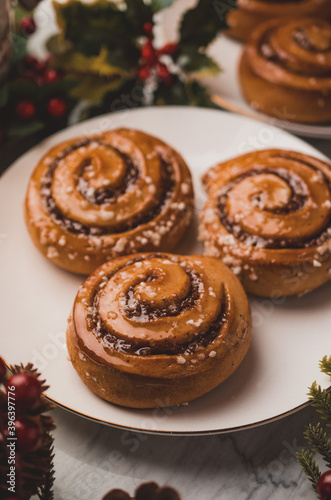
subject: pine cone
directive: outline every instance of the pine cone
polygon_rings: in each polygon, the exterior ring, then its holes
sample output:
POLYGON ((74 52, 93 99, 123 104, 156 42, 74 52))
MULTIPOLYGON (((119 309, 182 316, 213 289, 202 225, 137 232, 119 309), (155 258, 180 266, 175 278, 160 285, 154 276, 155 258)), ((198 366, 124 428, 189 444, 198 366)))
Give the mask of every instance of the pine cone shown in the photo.
MULTIPOLYGON (((19 448, 19 441, 16 441, 17 447, 14 454, 15 458, 15 494, 20 498, 27 500, 32 496, 38 494, 40 499, 45 500, 53 500, 52 486, 54 481, 53 458, 53 439, 51 432, 55 427, 53 418, 44 414, 54 408, 54 405, 49 402, 42 394, 33 408, 18 412, 17 405, 15 418, 24 418, 37 423, 41 431, 40 444, 32 451, 25 451, 19 448)), ((22 372, 31 375, 37 379, 40 384, 41 391, 45 391, 48 388, 37 371, 32 364, 11 367, 12 374, 7 373, 0 389, 0 498, 4 498, 9 493, 6 479, 10 469, 7 446, 8 400, 7 393, 5 389, 6 381, 10 387, 11 376, 22 372)))
POLYGON ((180 495, 172 488, 167 486, 163 487, 158 486, 155 482, 152 482, 142 484, 138 487, 133 498, 126 492, 122 490, 118 489, 114 489, 109 492, 104 496, 102 500, 181 500, 180 495))

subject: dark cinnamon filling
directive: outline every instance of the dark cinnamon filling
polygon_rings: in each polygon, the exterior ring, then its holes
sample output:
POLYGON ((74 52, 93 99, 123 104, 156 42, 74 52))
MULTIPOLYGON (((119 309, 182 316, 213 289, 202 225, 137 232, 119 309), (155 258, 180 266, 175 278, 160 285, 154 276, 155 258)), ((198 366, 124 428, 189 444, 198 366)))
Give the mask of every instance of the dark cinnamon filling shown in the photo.
MULTIPOLYGON (((56 204, 52 196, 52 183, 55 170, 59 162, 64 159, 67 155, 80 148, 88 145, 92 142, 97 142, 104 147, 103 143, 94 139, 90 139, 78 142, 68 148, 51 163, 42 181, 41 188, 41 193, 42 201, 49 214, 58 225, 71 233, 95 236, 99 236, 124 232, 135 228, 152 220, 159 215, 172 198, 175 184, 174 173, 171 165, 164 157, 160 155, 161 169, 161 191, 158 197, 157 204, 154 208, 144 213, 138 213, 131 220, 116 227, 105 227, 96 225, 92 226, 85 225, 80 222, 64 216, 56 204)), ((133 188, 140 176, 139 169, 130 158, 111 146, 106 145, 122 157, 127 166, 126 172, 123 184, 121 187, 115 190, 103 189, 96 190, 93 194, 89 192, 87 183, 84 179, 80 178, 78 188, 83 196, 91 203, 98 205, 115 203, 118 196, 133 188)))
MULTIPOLYGON (((162 350, 156 346, 146 345, 146 341, 142 340, 138 343, 130 343, 117 337, 116 332, 109 331, 103 323, 98 313, 99 296, 100 294, 98 287, 91 301, 90 306, 93 312, 87 316, 88 327, 95 336, 100 339, 105 347, 116 351, 128 354, 142 356, 147 356, 159 354, 166 354, 170 355, 181 354, 190 354, 200 350, 200 348, 208 346, 216 337, 227 318, 227 301, 225 300, 221 310, 215 321, 208 331, 199 333, 192 341, 178 345, 174 345, 171 341, 163 343, 162 350)), ((164 308, 154 308, 150 305, 138 303, 133 307, 126 307, 124 304, 124 314, 131 318, 142 316, 146 322, 162 317, 169 317, 174 318, 184 310, 188 310, 192 309, 196 306, 199 296, 199 285, 201 282, 200 276, 190 269, 183 267, 190 278, 191 286, 190 293, 183 299, 166 304, 164 308)), ((124 265, 103 277, 106 282, 117 272, 134 263, 145 260, 141 257, 137 257, 129 261, 124 265)), ((160 254, 150 255, 150 258, 168 259, 168 257, 160 254)))
MULTIPOLYGON (((117 150, 116 152, 120 155, 123 161, 127 166, 124 177, 120 186, 115 189, 105 188, 94 190, 89 189, 89 185, 88 180, 84 179, 83 175, 79 177, 78 184, 78 190, 89 203, 97 205, 116 203, 117 198, 130 189, 133 188, 140 176, 137 166, 132 162, 130 158, 117 150)), ((89 164, 87 164, 82 171, 82 175, 87 171, 89 164)), ((108 146, 111 149, 115 149, 108 146)))
MULTIPOLYGON (((243 230, 227 213, 226 206, 228 195, 234 186, 246 178, 267 173, 275 175, 287 182, 291 190, 291 198, 290 202, 287 206, 271 210, 267 208, 262 209, 265 211, 276 214, 288 214, 299 210, 305 205, 307 198, 303 185, 299 178, 282 169, 277 169, 266 168, 264 171, 254 170, 240 176, 233 182, 228 184, 224 192, 220 195, 217 206, 218 214, 220 220, 229 233, 233 234, 235 238, 244 243, 249 243, 249 245, 254 247, 259 246, 265 248, 274 249, 279 248, 279 239, 275 240, 271 238, 266 239, 262 236, 249 233, 243 230)), ((284 239, 281 243, 281 248, 308 248, 308 247, 322 244, 330 238, 328 231, 331 227, 331 216, 328 223, 320 236, 306 241, 294 241, 288 242, 284 239)), ((308 166, 312 166, 307 163, 308 166)))
MULTIPOLYGON (((274 48, 271 39, 273 29, 269 29, 261 38, 258 50, 261 56, 266 60, 289 69, 294 74, 301 75, 309 77, 314 75, 308 75, 306 67, 304 64, 301 72, 298 67, 296 70, 291 63, 290 67, 286 58, 274 48)), ((293 41, 302 48, 307 51, 322 55, 327 54, 331 51, 331 46, 327 46, 324 48, 315 46, 307 35, 304 28, 298 28, 293 32, 292 37, 293 41)), ((326 69, 326 77, 329 73, 326 69)))
MULTIPOLYGON (((142 318, 148 321, 163 317, 173 317, 178 315, 181 311, 193 308, 197 301, 199 296, 199 285, 201 282, 200 276, 187 268, 183 267, 190 279, 191 285, 190 294, 182 300, 178 301, 174 298, 174 301, 170 303, 165 302, 164 308, 155 308, 149 304, 139 302, 133 299, 134 295, 134 287, 130 288, 127 295, 124 299, 125 301, 123 305, 123 313, 128 317, 134 320, 138 321, 142 318)), ((146 282, 151 281, 147 279, 146 282)))
POLYGON ((331 48, 331 45, 327 44, 323 49, 321 46, 315 46, 309 38, 304 28, 297 28, 293 33, 292 38, 300 47, 308 51, 318 53, 326 53, 330 52, 331 48))

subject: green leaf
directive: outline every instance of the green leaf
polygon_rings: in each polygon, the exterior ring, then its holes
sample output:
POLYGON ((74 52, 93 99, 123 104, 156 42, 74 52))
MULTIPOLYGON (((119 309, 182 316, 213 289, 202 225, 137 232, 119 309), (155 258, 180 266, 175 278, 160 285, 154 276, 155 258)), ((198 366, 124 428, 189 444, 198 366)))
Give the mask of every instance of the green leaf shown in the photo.
POLYGON ((56 55, 64 54, 67 52, 71 51, 73 48, 73 44, 67 40, 63 40, 63 38, 59 34, 55 34, 48 38, 48 39, 45 44, 47 49, 51 54, 56 55))
POLYGON ((174 0, 151 0, 151 4, 152 8, 155 13, 160 11, 171 6, 173 4, 174 0))
POLYGON ((14 21, 16 25, 18 25, 22 19, 28 15, 29 15, 26 9, 23 8, 20 4, 21 3, 17 3, 14 8, 14 21))
POLYGON ((75 99, 82 100, 87 100, 96 103, 102 100, 105 94, 118 88, 123 85, 123 80, 120 78, 115 78, 111 80, 107 80, 101 79, 91 75, 83 77, 78 84, 74 87, 70 93, 71 97, 75 99))
POLYGON ((143 89, 143 85, 134 78, 126 81, 122 80, 120 86, 116 89, 109 92, 105 93, 100 101, 94 103, 86 109, 84 110, 82 119, 85 119, 109 112, 131 109, 142 106, 144 96, 143 89))
POLYGON ((227 20, 227 16, 229 12, 235 8, 237 4, 237 0, 213 0, 213 5, 216 14, 224 26, 224 27, 228 27, 227 20))
POLYGON ((33 81, 28 81, 21 79, 23 80, 18 80, 10 82, 10 94, 17 99, 24 98, 34 99, 34 97, 39 95, 40 87, 33 81))
POLYGON ((168 86, 162 83, 154 94, 154 102, 158 105, 187 105, 196 106, 211 107, 212 105, 207 92, 206 89, 195 80, 188 80, 185 82, 174 76, 174 81, 172 85, 168 86))
POLYGON ((188 98, 191 105, 203 107, 213 108, 215 107, 213 103, 210 99, 208 92, 204 86, 200 84, 197 80, 189 80, 186 82, 186 86, 188 98))
POLYGON ((184 44, 193 45, 200 47, 205 47, 217 36, 220 31, 226 27, 224 19, 219 18, 215 9, 214 2, 213 0, 198 0, 197 5, 192 9, 186 11, 182 19, 180 29, 180 45, 184 44))
POLYGON ((36 120, 27 123, 23 123, 21 122, 12 124, 9 130, 8 134, 9 138, 20 138, 24 137, 28 135, 31 135, 43 129, 45 126, 44 122, 36 120))
POLYGON ((9 96, 9 84, 7 83, 8 84, 3 84, 0 88, 0 107, 2 107, 7 103, 9 96))
POLYGON ((105 46, 110 49, 115 48, 122 44, 124 46, 132 44, 132 26, 128 19, 125 11, 120 11, 115 3, 107 0, 97 0, 92 3, 83 3, 78 0, 69 0, 66 4, 54 3, 57 22, 61 30, 61 35, 62 41, 66 40, 72 42, 76 50, 88 56, 99 54, 100 46, 105 46))
POLYGON ((144 23, 148 22, 152 22, 153 18, 153 14, 152 5, 145 4, 143 0, 126 0, 126 4, 127 10, 126 8, 127 17, 131 24, 134 30, 133 35, 139 36, 143 35, 143 27, 144 23))
POLYGON ((189 102, 186 90, 185 83, 181 81, 178 77, 175 77, 172 85, 168 86, 163 83, 160 84, 154 95, 155 104, 160 105, 188 105, 189 102))
POLYGON ((218 64, 209 56, 203 52, 198 52, 196 47, 187 46, 182 49, 176 63, 186 72, 189 73, 193 73, 197 76, 203 77, 208 76, 212 76, 216 75, 220 72, 220 68, 218 64))
POLYGON ((108 78, 115 77, 128 77, 131 73, 131 72, 118 66, 112 64, 111 61, 112 54, 110 54, 107 48, 103 47, 98 55, 88 57, 81 53, 73 51, 58 55, 55 59, 54 62, 55 67, 62 69, 66 73, 77 73, 81 75, 94 75, 108 78))
POLYGON ((11 63, 13 66, 15 65, 26 55, 27 51, 27 38, 15 33, 12 34, 11 45, 12 49, 11 56, 11 63))

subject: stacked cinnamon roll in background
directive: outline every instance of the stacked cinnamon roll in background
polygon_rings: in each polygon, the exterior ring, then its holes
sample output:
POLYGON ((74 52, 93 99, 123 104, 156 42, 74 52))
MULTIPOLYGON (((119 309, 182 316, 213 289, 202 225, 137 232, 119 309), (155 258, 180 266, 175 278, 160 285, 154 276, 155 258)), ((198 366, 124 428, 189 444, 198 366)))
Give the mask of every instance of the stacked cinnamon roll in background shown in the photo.
POLYGON ((285 110, 285 117, 291 121, 307 123, 325 123, 331 121, 331 23, 322 20, 307 18, 287 21, 282 19, 271 20, 259 26, 251 35, 244 49, 239 68, 239 78, 244 97, 253 108, 261 112, 278 118, 283 116, 285 110))
POLYGON ((283 17, 294 18, 304 17, 324 19, 331 19, 331 5, 329 0, 237 0, 236 4, 236 8, 229 12, 227 18, 227 22, 229 27, 227 34, 232 37, 245 42, 249 37, 253 30, 263 22, 283 17))

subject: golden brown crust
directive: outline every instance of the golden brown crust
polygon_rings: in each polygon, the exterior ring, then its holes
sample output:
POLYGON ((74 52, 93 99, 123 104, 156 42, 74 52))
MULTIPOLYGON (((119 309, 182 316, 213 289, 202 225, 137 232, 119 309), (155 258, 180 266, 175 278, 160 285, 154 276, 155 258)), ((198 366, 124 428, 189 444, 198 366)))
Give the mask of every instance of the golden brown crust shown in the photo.
POLYGON ((138 251, 171 250, 178 244, 191 220, 194 200, 191 175, 186 163, 176 151, 160 140, 140 131, 125 129, 116 129, 99 135, 79 138, 64 142, 52 149, 42 158, 31 177, 25 201, 25 217, 27 228, 36 247, 51 261, 64 269, 77 273, 88 274, 110 258, 138 251))
POLYGON ((247 41, 253 30, 258 26, 266 21, 281 17, 297 18, 300 17, 318 17, 322 19, 331 19, 331 4, 329 0, 298 0, 294 1, 276 0, 272 1, 268 0, 237 0, 237 8, 230 11, 227 17, 227 21, 229 28, 226 33, 232 37, 241 41, 247 41))
POLYGON ((208 195, 208 199, 201 215, 200 239, 204 241, 206 254, 221 257, 241 280, 246 291, 264 297, 280 297, 304 293, 316 288, 331 279, 331 165, 307 155, 291 151, 273 149, 246 154, 217 165, 208 171, 203 179, 208 195))
POLYGON ((102 398, 119 405, 136 408, 149 408, 175 405, 197 398, 214 388, 234 372, 246 354, 251 340, 251 320, 249 303, 242 287, 236 277, 218 258, 199 256, 175 256, 171 254, 149 253, 116 258, 97 269, 82 285, 77 295, 67 331, 67 344, 72 364, 86 385, 102 398))
POLYGON ((255 109, 261 112, 277 118, 296 122, 311 123, 323 123, 331 121, 331 24, 322 20, 307 18, 288 21, 282 19, 277 19, 264 23, 255 30, 249 39, 244 49, 239 66, 239 78, 243 94, 248 103, 255 109))

